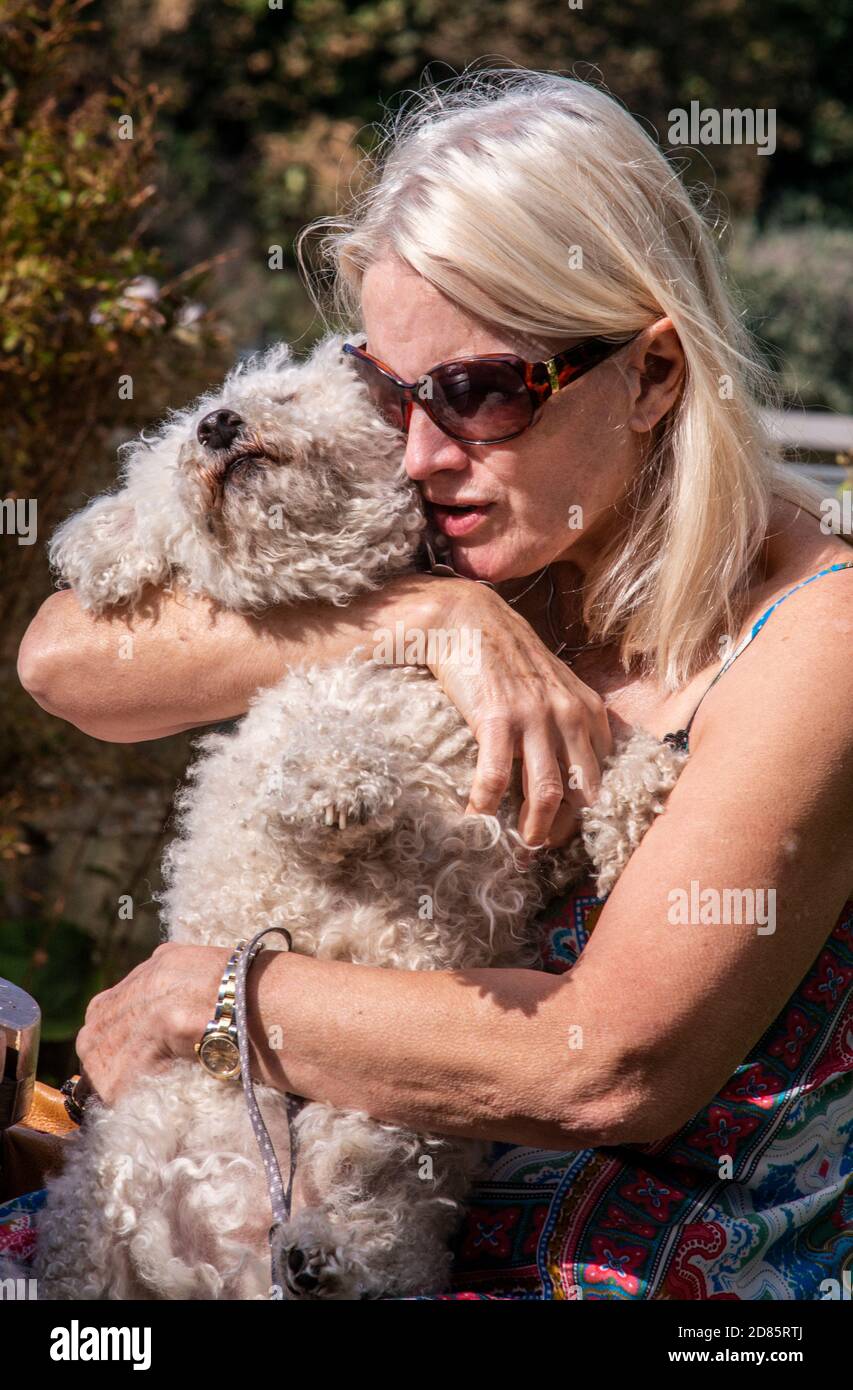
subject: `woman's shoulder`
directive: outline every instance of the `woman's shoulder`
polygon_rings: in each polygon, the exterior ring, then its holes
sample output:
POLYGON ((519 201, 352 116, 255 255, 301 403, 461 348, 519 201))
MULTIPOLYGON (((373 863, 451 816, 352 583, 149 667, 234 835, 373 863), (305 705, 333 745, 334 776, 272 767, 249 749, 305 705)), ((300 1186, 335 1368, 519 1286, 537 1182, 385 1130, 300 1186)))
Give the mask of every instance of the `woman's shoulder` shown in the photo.
POLYGON ((763 550, 763 573, 751 596, 751 601, 771 601, 781 591, 787 591, 812 576, 835 565, 853 563, 853 536, 826 529, 826 521, 783 499, 776 499, 763 550))
POLYGON ((731 631, 719 634, 718 651, 675 692, 663 691, 656 681, 636 675, 628 680, 615 658, 608 664, 596 653, 575 663, 575 672, 605 699, 614 733, 626 734, 639 726, 662 736, 692 724, 690 749, 711 724, 721 720, 731 734, 733 719, 753 720, 755 708, 767 700, 784 700, 786 679, 805 681, 817 692, 828 680, 838 685, 837 701, 841 703, 842 667, 853 677, 853 569, 837 570, 832 567, 853 563, 853 544, 821 530, 819 519, 781 500, 772 515, 768 533, 755 567, 755 575, 731 631))
POLYGON ((763 574, 749 594, 749 613, 742 632, 742 642, 754 635, 755 640, 746 642, 756 663, 761 657, 774 660, 793 643, 791 655, 805 659, 807 654, 815 663, 816 673, 825 664, 817 658, 822 649, 829 666, 848 660, 853 639, 853 568, 843 568, 853 565, 853 542, 822 530, 819 519, 786 502, 781 502, 774 511, 764 550, 763 574))
POLYGON ((743 626, 730 645, 738 654, 696 716, 692 746, 712 726, 723 722, 728 729, 757 719, 774 723, 779 719, 795 720, 807 716, 831 728, 842 744, 853 727, 848 715, 853 687, 853 567, 853 546, 840 537, 822 532, 819 520, 784 502, 775 511, 764 549, 761 579, 751 588, 743 626))

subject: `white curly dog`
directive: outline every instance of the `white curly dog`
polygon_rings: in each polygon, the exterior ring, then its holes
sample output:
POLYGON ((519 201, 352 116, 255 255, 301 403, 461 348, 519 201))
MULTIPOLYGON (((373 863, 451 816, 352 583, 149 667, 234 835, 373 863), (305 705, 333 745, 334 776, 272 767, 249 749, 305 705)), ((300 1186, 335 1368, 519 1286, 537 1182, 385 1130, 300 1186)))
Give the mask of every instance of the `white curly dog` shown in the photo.
MULTIPOLYGON (((297 669, 257 696, 235 730, 207 734, 178 802, 179 836, 167 851, 162 909, 166 934, 175 941, 228 947, 268 926, 286 926, 299 953, 412 971, 536 964, 531 919, 551 894, 592 865, 600 893, 608 892, 678 777, 685 755, 641 732, 611 758, 596 804, 584 812, 583 836, 565 853, 525 855, 515 825, 519 796, 516 786, 496 817, 464 815, 476 757, 474 740, 462 719, 427 671, 385 664, 363 652, 335 665, 297 669)), ((51 546, 51 563, 93 611, 144 602, 147 587, 178 583, 243 613, 308 600, 340 605, 416 565, 426 524, 417 491, 402 469, 402 438, 379 418, 333 335, 301 363, 282 345, 232 372, 222 387, 125 450, 120 491, 98 498, 58 529, 51 546)), ((241 1087, 212 1079, 198 1064, 179 1060, 167 1073, 144 1078, 111 1108, 93 1103, 48 1196, 40 1227, 36 1274, 41 1298, 244 1299, 272 1297, 268 1244, 271 1204, 241 1087)), ((353 1299, 440 1291, 450 1275, 449 1239, 484 1149, 478 1143, 425 1135, 320 1102, 305 1104, 297 1122, 298 1198, 277 1255, 289 1299, 353 1299)), ((284 1097, 264 1086, 257 1096, 283 1165, 289 1160, 284 1097)))

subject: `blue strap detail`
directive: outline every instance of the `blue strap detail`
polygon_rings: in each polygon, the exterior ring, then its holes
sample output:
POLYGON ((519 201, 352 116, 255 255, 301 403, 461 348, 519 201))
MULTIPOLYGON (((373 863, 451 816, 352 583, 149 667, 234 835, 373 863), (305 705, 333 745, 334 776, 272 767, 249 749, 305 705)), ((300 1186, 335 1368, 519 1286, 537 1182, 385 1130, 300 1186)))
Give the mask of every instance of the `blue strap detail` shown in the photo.
POLYGON ((853 561, 837 563, 812 575, 801 581, 790 590, 775 601, 755 622, 748 633, 726 660, 705 691, 696 706, 686 727, 665 736, 663 741, 681 751, 689 752, 689 732, 701 704, 704 699, 717 682, 760 632, 772 614, 784 601, 803 587, 824 576, 841 570, 853 568, 853 561))

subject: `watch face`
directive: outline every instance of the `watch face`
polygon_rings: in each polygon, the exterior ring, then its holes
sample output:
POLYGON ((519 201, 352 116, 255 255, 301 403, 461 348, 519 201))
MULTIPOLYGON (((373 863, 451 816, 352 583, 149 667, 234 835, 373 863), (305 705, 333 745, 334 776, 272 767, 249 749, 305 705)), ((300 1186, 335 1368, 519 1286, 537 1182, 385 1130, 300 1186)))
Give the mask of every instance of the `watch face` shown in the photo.
POLYGON ((220 1079, 230 1079, 239 1072, 240 1060, 238 1047, 230 1038, 219 1035, 211 1035, 200 1044, 199 1057, 202 1063, 211 1074, 220 1079))

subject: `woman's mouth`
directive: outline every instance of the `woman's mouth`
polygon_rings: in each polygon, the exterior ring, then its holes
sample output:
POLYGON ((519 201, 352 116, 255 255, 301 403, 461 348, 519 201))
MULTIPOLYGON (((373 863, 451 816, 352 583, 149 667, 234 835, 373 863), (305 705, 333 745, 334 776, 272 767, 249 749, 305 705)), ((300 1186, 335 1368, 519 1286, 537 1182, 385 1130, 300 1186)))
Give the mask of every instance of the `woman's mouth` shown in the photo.
POLYGON ((469 535, 487 516, 491 508, 491 504, 449 505, 430 503, 433 518, 438 530, 452 538, 456 538, 469 535))

